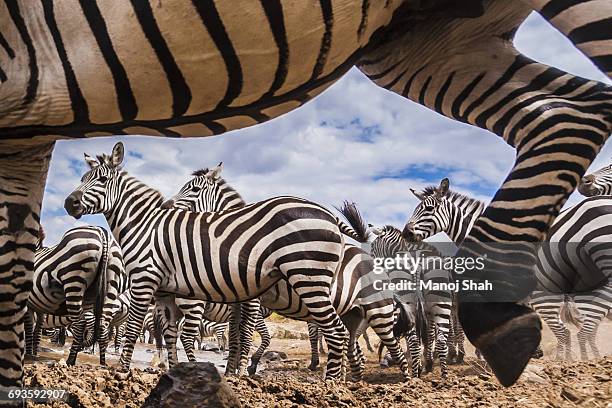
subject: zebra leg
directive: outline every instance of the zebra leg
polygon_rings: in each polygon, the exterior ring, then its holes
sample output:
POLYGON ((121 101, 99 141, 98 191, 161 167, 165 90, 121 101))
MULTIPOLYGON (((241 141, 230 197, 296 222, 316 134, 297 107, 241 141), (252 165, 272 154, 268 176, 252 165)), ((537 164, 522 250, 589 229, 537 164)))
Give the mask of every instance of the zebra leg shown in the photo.
POLYGON ((240 303, 232 304, 229 322, 229 349, 225 374, 226 376, 236 374, 237 361, 240 348, 240 332, 241 312, 242 306, 240 303))
POLYGON ((82 349, 86 320, 81 318, 73 323, 70 328, 73 334, 73 341, 70 350, 68 359, 66 360, 66 364, 70 366, 75 365, 77 357, 78 352, 82 349))
POLYGON ((464 346, 465 336, 457 314, 455 309, 453 312, 453 340, 456 350, 456 357, 454 361, 455 364, 461 364, 464 362, 465 352, 464 346))
POLYGON ((0 355, 0 388, 9 387, 20 387, 22 383, 24 348, 24 317, 27 302, 32 285, 35 249, 39 240, 39 230, 40 210, 49 162, 54 143, 24 145, 10 141, 0 141, 0 311, 0 337, 2 341, 2 351, 0 355))
POLYGON ((316 370, 319 364, 319 351, 318 344, 320 333, 318 326, 313 323, 309 322, 307 323, 309 339, 311 348, 311 361, 309 366, 309 370, 314 371, 316 370))
POLYGON ((33 339, 32 352, 35 357, 38 353, 41 339, 43 323, 44 319, 49 315, 39 314, 41 313, 35 313, 35 319, 33 335, 33 339))
POLYGON ((367 350, 371 353, 375 352, 370 342, 369 336, 367 332, 367 327, 362 334, 362 336, 365 342, 367 350))
POLYGON ((174 297, 156 298, 155 311, 155 318, 159 321, 163 321, 163 328, 162 332, 168 356, 168 368, 171 368, 178 364, 177 342, 178 338, 178 322, 180 318, 178 309, 175 302, 174 297))
MULTIPOLYGON (((220 352, 224 352, 227 347, 227 343, 226 332, 228 327, 228 323, 223 323, 217 325, 214 330, 220 352)), ((269 338, 269 334, 268 332, 268 336, 269 338)), ((267 331, 267 326, 266 329, 267 331)))
POLYGON ((486 254, 485 242, 515 243, 513 247, 503 252, 514 260, 511 268, 503 261, 487 258, 484 269, 467 271, 459 277, 477 282, 489 281, 494 287, 487 294, 460 292, 459 316, 467 337, 482 353, 500 382, 506 386, 513 384, 521 374, 541 339, 541 323, 531 309, 518 303, 535 288, 533 249, 524 244, 542 242, 550 225, 609 135, 612 127, 612 88, 604 84, 580 78, 536 62, 519 53, 512 45, 513 34, 531 11, 524 3, 494 0, 486 2, 482 16, 471 19, 441 19, 416 21, 405 34, 399 33, 384 40, 358 66, 378 84, 450 117, 492 131, 516 149, 517 157, 512 170, 489 206, 475 223, 457 256, 474 258, 486 254))
POLYGON ((136 342, 140 333, 142 332, 143 322, 149 306, 160 283, 160 278, 152 271, 145 267, 145 271, 133 273, 131 277, 130 296, 130 302, 124 347, 119 362, 121 367, 125 370, 129 369, 134 348, 136 342))
MULTIPOLYGON (((288 269, 283 273, 287 278, 289 284, 298 295, 312 316, 313 320, 321 329, 325 338, 328 348, 328 359, 325 374, 325 378, 337 378, 341 375, 348 345, 348 339, 349 335, 347 330, 337 313, 330 300, 331 286, 331 281, 334 273, 333 270, 311 268, 310 272, 302 269, 294 270, 288 269), (321 278, 316 283, 316 287, 313 283, 309 285, 304 285, 304 276, 316 276, 328 277, 329 281, 325 281, 321 278)), ((287 266, 281 265, 281 270, 287 266)))
POLYGON ((238 376, 243 376, 245 373, 252 344, 253 344, 253 334, 257 317, 259 315, 260 303, 258 299, 254 299, 242 303, 241 313, 240 336, 240 350, 237 367, 237 372, 238 376))
POLYGON ((119 352, 122 340, 125 333, 125 331, 126 323, 122 323, 116 327, 116 331, 114 339, 114 345, 116 354, 117 353, 119 352))
POLYGON ((190 308, 187 312, 183 312, 185 318, 181 335, 181 340, 186 356, 191 363, 196 361, 194 350, 194 344, 196 337, 200 332, 200 326, 203 316, 203 306, 196 306, 190 308))
POLYGON ((448 338, 448 329, 444 327, 444 324, 436 324, 437 327, 436 334, 437 332, 435 344, 436 353, 438 357, 441 369, 441 374, 442 380, 446 378, 448 374, 447 362, 448 350, 447 342, 448 338))
POLYGON ((263 317, 259 308, 257 312, 256 319, 255 329, 260 335, 261 339, 261 343, 259 347, 256 351, 251 358, 251 365, 247 369, 248 375, 253 375, 256 373, 258 364, 263 354, 270 344, 271 338, 263 317))
POLYGON ((33 356, 33 348, 34 326, 34 313, 28 309, 24 316, 24 326, 25 340, 26 338, 25 345, 25 356, 33 356))
POLYGON ((409 354, 411 358, 412 372, 412 378, 419 378, 421 373, 421 350, 420 343, 417 336, 416 329, 411 329, 408 334, 407 338, 409 354))
POLYGON ((595 0, 571 1, 563 0, 522 0, 533 9, 537 11, 555 27, 561 32, 598 67, 612 79, 612 51, 609 44, 612 39, 612 34, 610 30, 610 23, 612 16, 612 3, 607 1, 595 0))
MULTIPOLYGON (((389 301, 383 301, 376 303, 372 303, 365 307, 365 317, 370 328, 374 331, 381 341, 381 347, 386 347, 394 361, 399 364, 400 370, 407 380, 409 377, 409 368, 405 355, 393 333, 393 327, 395 322, 394 313, 394 307, 393 300, 389 298, 389 301)), ((413 375, 417 372, 413 368, 413 375)))
POLYGON ((323 339, 323 334, 321 330, 319 329, 317 333, 318 345, 318 350, 319 354, 325 354, 325 349, 323 339))
POLYGON ((425 346, 424 352, 425 358, 425 366, 424 370, 426 374, 433 370, 434 360, 434 343, 436 340, 436 335, 437 331, 436 326, 432 318, 427 321, 428 326, 427 331, 427 340, 425 346))

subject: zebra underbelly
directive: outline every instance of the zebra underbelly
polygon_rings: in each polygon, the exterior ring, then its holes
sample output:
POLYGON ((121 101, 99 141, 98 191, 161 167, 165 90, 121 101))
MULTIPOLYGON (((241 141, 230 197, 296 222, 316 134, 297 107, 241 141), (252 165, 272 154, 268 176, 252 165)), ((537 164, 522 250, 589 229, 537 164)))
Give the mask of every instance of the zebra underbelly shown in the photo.
MULTIPOLYGON (((390 0, 365 3, 360 0, 343 0, 241 1, 239 7, 232 1, 199 1, 79 2, 67 0, 32 7, 21 11, 32 33, 37 59, 19 58, 19 68, 12 60, 0 61, 9 78, 0 91, 0 95, 19 97, 28 85, 35 88, 32 102, 26 107, 1 99, 11 110, 0 118, 0 129, 3 137, 30 137, 47 134, 55 138, 127 133, 156 135, 205 136, 257 124, 298 107, 330 85, 354 64, 374 33, 388 24, 403 0, 390 0), (23 68, 28 62, 41 79, 32 86, 23 68), (10 89, 11 77, 17 89, 10 89)), ((22 39, 8 37, 9 43, 21 43, 22 39)))

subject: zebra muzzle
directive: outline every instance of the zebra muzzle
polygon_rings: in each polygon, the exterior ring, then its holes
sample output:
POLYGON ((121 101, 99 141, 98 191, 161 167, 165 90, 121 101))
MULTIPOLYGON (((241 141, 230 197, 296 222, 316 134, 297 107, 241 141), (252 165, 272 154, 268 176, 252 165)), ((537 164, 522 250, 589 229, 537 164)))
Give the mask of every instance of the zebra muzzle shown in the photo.
POLYGON ((67 213, 77 219, 78 219, 82 216, 84 212, 84 208, 81 203, 81 199, 84 194, 80 191, 75 191, 68 196, 65 201, 64 206, 67 213))

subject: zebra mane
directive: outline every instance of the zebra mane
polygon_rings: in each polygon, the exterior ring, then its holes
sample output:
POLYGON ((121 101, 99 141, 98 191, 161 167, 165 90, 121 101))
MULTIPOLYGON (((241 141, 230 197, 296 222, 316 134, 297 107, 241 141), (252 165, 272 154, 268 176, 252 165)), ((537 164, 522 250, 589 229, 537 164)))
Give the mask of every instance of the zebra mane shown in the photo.
POLYGON ((209 172, 209 169, 207 168, 203 168, 203 169, 196 170, 192 173, 192 177, 193 176, 197 177, 204 176, 209 172))
MULTIPOLYGON (((452 190, 449 190, 446 196, 448 201, 454 202, 473 203, 477 203, 484 204, 480 200, 452 190)), ((438 186, 427 186, 422 191, 423 196, 431 196, 436 194, 438 186)))

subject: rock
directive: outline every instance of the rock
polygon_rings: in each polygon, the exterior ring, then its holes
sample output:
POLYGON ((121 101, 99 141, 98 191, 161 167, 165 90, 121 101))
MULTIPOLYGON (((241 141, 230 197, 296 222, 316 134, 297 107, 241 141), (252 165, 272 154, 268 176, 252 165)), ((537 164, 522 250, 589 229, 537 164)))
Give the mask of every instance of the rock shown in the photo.
POLYGON ((537 383, 543 384, 551 382, 546 374, 543 367, 538 365, 532 364, 528 364, 523 373, 520 380, 537 383))
POLYGON ((286 360, 288 357, 286 353, 282 352, 269 350, 264 353, 261 359, 263 361, 277 361, 286 360))
POLYGON ((208 362, 180 363, 161 376, 158 383, 146 399, 142 407, 149 408, 184 406, 191 407, 216 407, 220 408, 241 407, 239 400, 228 385, 221 377, 214 365, 208 362))

